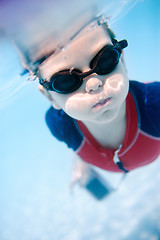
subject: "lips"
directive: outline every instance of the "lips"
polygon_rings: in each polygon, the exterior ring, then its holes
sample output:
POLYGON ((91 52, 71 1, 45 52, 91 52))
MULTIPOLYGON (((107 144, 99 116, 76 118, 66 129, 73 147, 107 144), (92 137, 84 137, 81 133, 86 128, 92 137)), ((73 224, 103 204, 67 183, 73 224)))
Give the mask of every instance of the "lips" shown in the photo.
POLYGON ((100 107, 103 106, 110 101, 111 98, 105 98, 107 99, 103 99, 99 101, 99 102, 94 105, 93 106, 92 108, 100 107))

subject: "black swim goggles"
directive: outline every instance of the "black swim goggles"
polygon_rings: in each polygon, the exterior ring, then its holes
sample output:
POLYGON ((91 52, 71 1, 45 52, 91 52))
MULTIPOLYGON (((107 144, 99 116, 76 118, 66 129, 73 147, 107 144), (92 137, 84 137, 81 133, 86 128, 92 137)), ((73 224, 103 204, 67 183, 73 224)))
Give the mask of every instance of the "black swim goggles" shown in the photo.
POLYGON ((83 79, 92 74, 93 73, 95 73, 99 75, 105 75, 112 72, 116 67, 119 62, 119 59, 121 55, 122 51, 122 49, 126 48, 128 45, 127 40, 123 40, 118 42, 115 38, 113 41, 113 45, 107 45, 102 48, 94 57, 90 62, 90 66, 91 70, 88 71, 83 73, 79 70, 73 68, 60 71, 52 76, 49 81, 45 80, 40 77, 39 76, 39 80, 40 84, 44 86, 47 90, 54 91, 58 93, 65 94, 71 93, 75 91, 82 85, 83 81, 83 79))

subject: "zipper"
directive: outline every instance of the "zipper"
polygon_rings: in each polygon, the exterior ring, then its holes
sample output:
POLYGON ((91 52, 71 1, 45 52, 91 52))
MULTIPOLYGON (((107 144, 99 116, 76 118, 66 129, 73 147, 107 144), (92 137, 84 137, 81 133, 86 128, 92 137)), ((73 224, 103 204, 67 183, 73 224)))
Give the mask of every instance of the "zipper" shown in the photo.
POLYGON ((121 143, 119 147, 114 153, 114 155, 113 160, 115 164, 118 164, 116 165, 120 168, 119 169, 126 173, 130 172, 124 168, 122 163, 119 158, 118 154, 120 151, 122 147, 122 145, 121 143))

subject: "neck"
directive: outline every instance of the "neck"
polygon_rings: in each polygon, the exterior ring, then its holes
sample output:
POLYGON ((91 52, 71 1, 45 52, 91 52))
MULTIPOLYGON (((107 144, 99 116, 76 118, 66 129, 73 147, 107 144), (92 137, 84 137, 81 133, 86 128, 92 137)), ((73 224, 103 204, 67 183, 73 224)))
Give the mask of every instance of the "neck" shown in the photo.
POLYGON ((119 111, 117 115, 112 121, 104 123, 94 122, 83 122, 89 131, 95 139, 99 142, 101 146, 109 148, 118 148, 121 143, 122 145, 125 136, 126 124, 126 102, 124 102, 119 110, 119 111))

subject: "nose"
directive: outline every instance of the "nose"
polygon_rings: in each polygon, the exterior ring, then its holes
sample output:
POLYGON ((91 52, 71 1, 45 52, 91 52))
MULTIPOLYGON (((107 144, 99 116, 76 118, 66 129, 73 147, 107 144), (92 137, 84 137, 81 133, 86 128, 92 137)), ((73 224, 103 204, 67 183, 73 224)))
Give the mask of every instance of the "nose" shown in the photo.
POLYGON ((93 92, 98 91, 101 86, 103 85, 102 81, 95 76, 90 76, 87 81, 86 84, 86 92, 90 93, 93 92))

